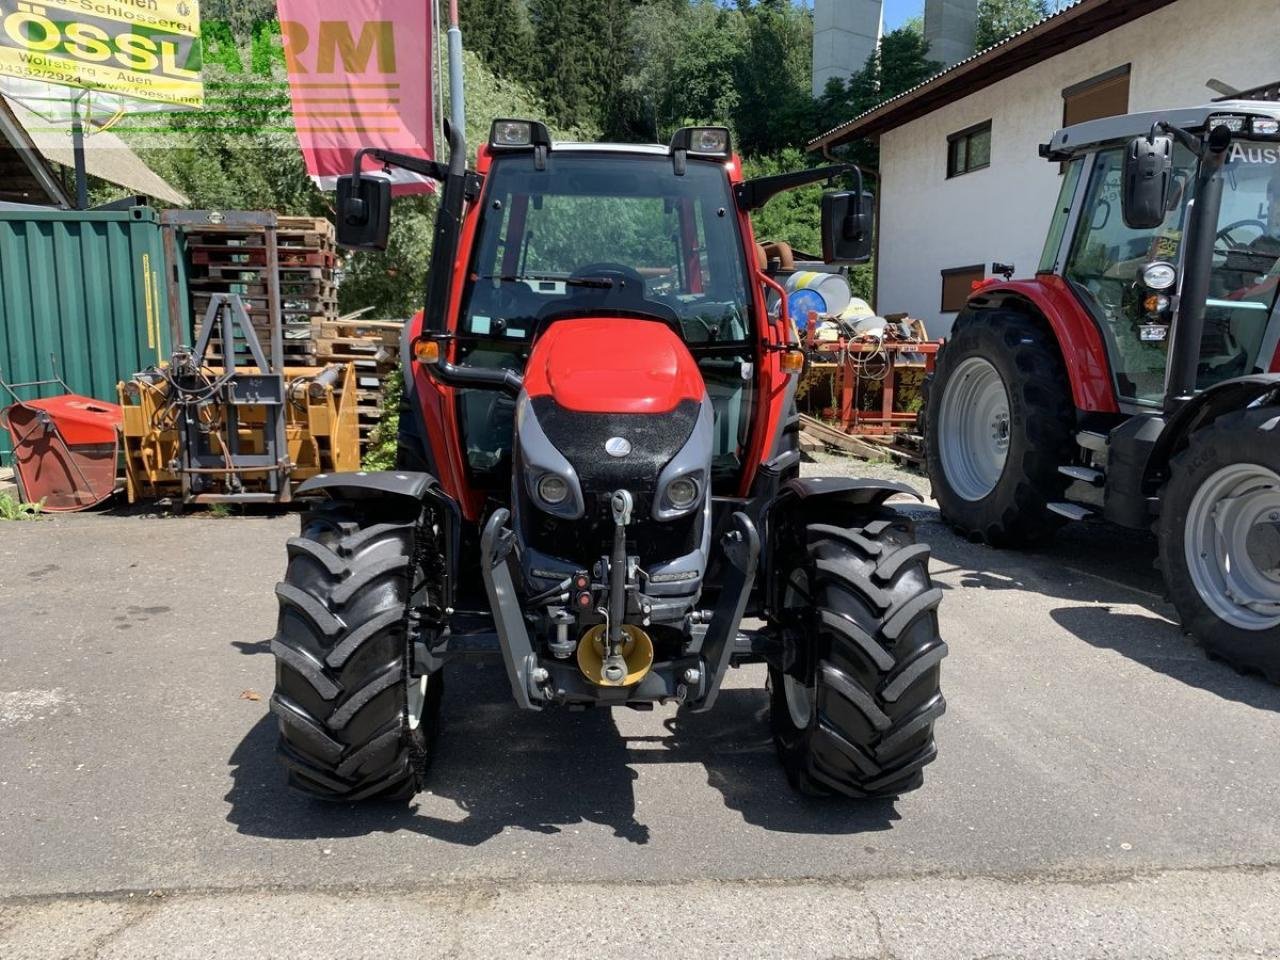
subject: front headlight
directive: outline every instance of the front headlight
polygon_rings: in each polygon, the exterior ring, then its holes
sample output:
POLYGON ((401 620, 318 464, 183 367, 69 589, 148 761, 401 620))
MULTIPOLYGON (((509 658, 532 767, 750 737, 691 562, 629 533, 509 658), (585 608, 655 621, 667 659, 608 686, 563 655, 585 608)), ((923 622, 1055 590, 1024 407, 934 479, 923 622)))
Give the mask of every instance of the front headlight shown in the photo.
POLYGON ((677 510, 684 510, 694 505, 697 500, 699 491, 697 482, 689 477, 681 477, 672 481, 667 488, 666 497, 670 505, 677 510))
POLYGON ((1155 262, 1144 266, 1141 276, 1143 285, 1149 290, 1162 291, 1172 288, 1176 280, 1176 269, 1172 264, 1164 262, 1155 262))
POLYGON ((564 502, 569 492, 569 487, 565 480, 556 474, 545 474, 538 482, 537 487, 538 497, 548 504, 554 506, 564 502))

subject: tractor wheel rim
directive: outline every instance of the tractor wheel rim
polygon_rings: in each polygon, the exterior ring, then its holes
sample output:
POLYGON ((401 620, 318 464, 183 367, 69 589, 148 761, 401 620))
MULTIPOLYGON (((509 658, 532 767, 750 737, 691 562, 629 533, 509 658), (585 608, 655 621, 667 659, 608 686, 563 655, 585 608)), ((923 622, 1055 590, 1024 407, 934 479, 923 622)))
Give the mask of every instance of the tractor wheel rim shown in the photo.
MULTIPOLYGON (((799 730, 807 730, 813 718, 816 701, 816 678, 802 679, 786 673, 783 678, 783 695, 791 722, 799 730)), ((808 573, 801 569, 796 569, 788 579, 783 599, 783 610, 791 611, 791 615, 805 620, 805 612, 812 609, 813 599, 810 593, 808 573)))
POLYGON ((948 382, 942 401, 938 425, 939 449, 943 470, 955 493, 967 501, 979 501, 989 495, 1000 481, 1007 461, 1010 438, 1010 403, 1006 385, 995 367, 983 357, 970 357, 960 364, 948 382))
POLYGON ((810 688, 806 686, 804 682, 788 674, 783 679, 783 692, 791 722, 799 730, 804 730, 809 727, 813 714, 813 699, 810 688))
POLYGON ((408 724, 410 731, 415 731, 419 728, 425 708, 430 677, 426 675, 416 678, 411 678, 407 691, 407 706, 408 724))
POLYGON ((1198 489, 1187 512, 1184 543, 1188 570, 1198 594, 1216 617, 1236 628, 1251 631, 1272 630, 1280 624, 1280 474, 1259 464, 1232 464, 1213 473, 1198 489))

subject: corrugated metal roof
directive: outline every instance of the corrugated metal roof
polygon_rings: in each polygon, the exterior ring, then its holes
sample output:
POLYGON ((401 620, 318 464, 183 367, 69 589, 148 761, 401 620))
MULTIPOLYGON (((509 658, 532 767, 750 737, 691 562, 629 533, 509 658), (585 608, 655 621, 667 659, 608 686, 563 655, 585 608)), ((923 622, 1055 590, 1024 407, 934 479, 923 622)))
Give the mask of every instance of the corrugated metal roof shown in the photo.
MULTIPOLYGON (((1060 28, 1093 14, 1097 24, 1093 30, 1077 41, 1082 42, 1168 4, 1175 0, 1070 0, 1061 9, 988 48, 960 61, 917 85, 834 127, 808 144, 809 151, 862 134, 859 128, 870 127, 873 118, 881 122, 875 124, 876 131, 897 126, 890 120, 899 108, 922 98, 923 94, 950 85, 958 86, 956 94, 943 102, 960 98, 1004 77, 985 73, 980 69, 987 65, 994 66, 1016 50, 1033 51, 1040 40, 1047 46, 1060 28), (961 86, 961 79, 967 74, 975 74, 975 83, 961 86)), ((915 117, 909 116, 897 122, 904 122, 915 117)), ((1062 51, 1054 49, 1050 56, 1062 51)))

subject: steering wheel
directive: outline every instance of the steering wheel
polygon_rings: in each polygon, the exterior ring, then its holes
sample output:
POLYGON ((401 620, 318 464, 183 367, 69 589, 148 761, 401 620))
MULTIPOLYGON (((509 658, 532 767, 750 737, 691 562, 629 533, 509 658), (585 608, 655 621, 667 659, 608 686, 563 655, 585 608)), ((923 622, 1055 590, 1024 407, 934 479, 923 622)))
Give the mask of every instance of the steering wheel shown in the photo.
POLYGON ((571 275, 571 279, 589 279, 596 278, 614 280, 618 279, 635 284, 641 298, 645 290, 645 281, 642 275, 634 268, 615 262, 600 261, 587 264, 577 267, 571 275))
POLYGON ((533 339, 537 339, 549 325, 557 320, 596 316, 603 312, 661 322, 684 340, 684 333, 678 313, 668 305, 645 297, 645 281, 641 274, 633 268, 615 262, 598 262, 577 267, 571 275, 571 279, 580 280, 600 279, 623 282, 601 288, 570 288, 574 295, 567 301, 553 301, 545 304, 538 313, 534 324, 533 339))
POLYGON ((1234 249, 1239 249, 1248 245, 1236 241, 1231 235, 1234 231, 1247 226, 1257 227, 1259 235, 1265 234, 1268 228, 1267 224, 1258 219, 1246 218, 1227 225, 1217 231, 1214 248, 1215 256, 1226 257, 1234 249))

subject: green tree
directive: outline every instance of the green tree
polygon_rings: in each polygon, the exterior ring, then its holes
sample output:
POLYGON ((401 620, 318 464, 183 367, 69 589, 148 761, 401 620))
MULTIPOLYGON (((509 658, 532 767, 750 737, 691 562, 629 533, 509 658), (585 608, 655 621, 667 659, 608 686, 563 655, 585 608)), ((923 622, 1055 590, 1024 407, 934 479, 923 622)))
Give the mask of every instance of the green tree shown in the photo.
POLYGON ((529 60, 535 71, 525 77, 530 87, 546 104, 552 118, 564 125, 590 124, 614 133, 625 128, 623 86, 620 81, 632 66, 628 27, 633 3, 628 0, 529 0, 529 14, 533 29, 534 51, 529 60))
POLYGON ((804 142, 815 125, 815 105, 810 93, 812 62, 813 25, 811 11, 793 5, 787 0, 737 0, 746 24, 746 43, 738 60, 735 79, 739 95, 734 123, 741 148, 746 153, 767 153, 804 142))
POLYGON ((1050 9, 1047 0, 979 0, 975 33, 975 49, 979 51, 987 49, 1049 15, 1050 9))
POLYGON ((725 9, 712 0, 676 0, 654 0, 635 10, 630 27, 631 47, 636 66, 622 78, 635 112, 631 123, 644 138, 666 143, 679 126, 702 124, 733 124, 740 102, 736 78, 739 64, 746 56, 747 34, 745 17, 737 11, 725 9))
POLYGON ((477 54, 480 59, 496 76, 519 79, 526 79, 533 50, 532 30, 525 6, 520 0, 460 0, 460 25, 466 47, 477 54))

